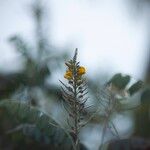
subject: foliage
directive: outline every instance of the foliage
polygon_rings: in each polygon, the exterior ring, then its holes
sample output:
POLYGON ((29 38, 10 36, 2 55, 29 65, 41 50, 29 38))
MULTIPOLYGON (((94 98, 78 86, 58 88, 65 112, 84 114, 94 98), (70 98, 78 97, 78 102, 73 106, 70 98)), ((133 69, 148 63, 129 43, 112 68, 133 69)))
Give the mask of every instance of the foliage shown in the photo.
MULTIPOLYGON (((103 124, 101 145, 99 149, 103 148, 105 135, 107 128, 116 138, 120 138, 119 133, 112 119, 115 115, 131 109, 138 108, 136 113, 137 113, 135 135, 141 135, 145 137, 149 137, 149 116, 149 108, 150 90, 148 89, 144 91, 141 97, 141 103, 140 108, 137 106, 131 107, 130 102, 133 98, 144 86, 143 81, 137 81, 130 85, 132 77, 129 75, 124 75, 120 73, 116 74, 102 87, 97 91, 93 88, 90 96, 96 98, 98 102, 90 112, 86 107, 87 105, 87 92, 86 81, 83 76, 86 72, 85 68, 81 66, 77 60, 77 49, 74 56, 70 61, 66 62, 67 69, 64 77, 67 83, 62 82, 62 97, 59 87, 53 85, 49 86, 46 83, 47 77, 51 77, 55 70, 63 64, 62 62, 67 55, 66 53, 56 53, 57 47, 53 46, 49 41, 44 30, 43 23, 44 9, 39 0, 32 7, 36 28, 35 26, 35 33, 36 37, 32 43, 26 40, 21 35, 14 35, 9 38, 9 42, 14 46, 16 51, 20 54, 25 61, 24 68, 19 72, 11 74, 6 74, 0 73, 0 128, 0 149, 14 149, 18 150, 20 149, 24 150, 29 149, 50 149, 55 150, 60 149, 69 150, 82 148, 79 138, 80 129, 85 125, 89 123, 103 124), (69 116, 66 122, 69 126, 69 128, 65 129, 59 124, 48 114, 46 114, 32 105, 38 106, 36 97, 33 96, 32 89, 36 88, 37 87, 43 90, 46 97, 54 96, 54 100, 60 100, 64 97, 63 105, 67 111, 69 116), (29 90, 28 95, 31 99, 31 105, 19 101, 7 100, 2 100, 5 98, 11 98, 14 93, 22 87, 29 90), (143 133, 143 128, 146 129, 143 133)), ((98 78, 95 80, 97 88, 99 86, 97 80, 102 80, 98 78)))
MULTIPOLYGON (((46 149, 50 148, 55 149, 71 149, 73 144, 70 135, 73 136, 69 130, 64 129, 49 116, 40 111, 34 107, 30 106, 27 104, 11 100, 11 101, 5 100, 0 102, 0 119, 2 123, 0 127, 0 130, 3 142, 2 148, 6 146, 6 143, 12 143, 8 145, 14 148, 19 149, 21 145, 25 148, 33 149, 34 148, 39 149, 43 148, 46 149), (16 145, 13 143, 21 143, 16 145)), ((131 85, 127 90, 125 85, 121 90, 112 82, 115 80, 110 80, 103 89, 100 93, 99 105, 100 109, 93 114, 87 123, 91 122, 91 119, 98 115, 99 111, 104 112, 99 117, 103 118, 104 127, 103 132, 103 138, 105 135, 106 128, 110 129, 111 133, 118 137, 120 136, 116 128, 111 119, 112 115, 121 111, 123 111, 120 106, 123 98, 127 98, 124 93, 127 93, 131 87, 135 86, 136 84, 131 85)), ((63 83, 62 82, 67 93, 72 91, 70 91, 71 87, 70 88, 63 83)), ((76 111, 73 107, 73 101, 71 101, 68 106, 70 106, 72 111, 76 111)), ((71 100, 69 95, 64 94, 67 101, 71 100)), ((77 105, 79 109, 81 103, 82 106, 82 101, 77 105)), ((101 150, 103 143, 103 139, 100 148, 101 150)), ((79 95, 82 95, 83 93, 79 91, 79 95)), ((82 110, 85 110, 85 107, 82 107, 82 110)), ((70 118, 75 119, 70 116, 69 120, 70 122, 70 118)), ((119 78, 119 79, 121 83, 121 79, 119 78)), ((73 128, 70 129, 74 130, 73 128)), ((76 131, 79 132, 79 130, 76 131)), ((72 113, 74 116, 73 112, 72 113)), ((74 133, 77 134, 79 133, 74 133)), ((80 114, 79 115, 80 118, 80 114)))
POLYGON ((35 108, 30 106, 26 104, 15 101, 14 101, 5 100, 0 102, 0 134, 2 139, 0 146, 1 149, 5 149, 8 145, 12 146, 11 149, 25 149, 30 148, 30 149, 34 148, 41 149, 39 148, 52 149, 71 149, 72 145, 71 139, 70 138, 67 132, 57 123, 49 116, 35 108), (18 143, 17 145, 12 143, 18 143), (3 139, 2 137, 3 134, 3 139))
POLYGON ((107 129, 109 129, 110 133, 112 133, 115 137, 120 138, 120 136, 113 122, 112 118, 117 114, 123 112, 127 110, 131 110, 137 107, 139 106, 135 106, 132 108, 130 105, 130 101, 123 103, 123 101, 127 101, 127 99, 132 99, 132 96, 137 92, 143 87, 143 83, 142 81, 138 81, 132 84, 131 86, 127 87, 128 83, 129 84, 132 77, 128 75, 123 76, 121 73, 117 73, 119 74, 115 74, 107 83, 104 88, 100 89, 99 96, 98 95, 99 105, 99 112, 101 112, 101 113, 100 117, 103 118, 103 125, 102 138, 100 148, 100 150, 102 149, 105 135, 107 129))
MULTIPOLYGON (((20 71, 12 73, 6 73, 0 72, 0 100, 4 99, 5 98, 11 98, 12 94, 22 87, 30 89, 29 90, 29 91, 33 89, 31 88, 37 87, 43 89, 48 96, 55 96, 57 100, 58 99, 60 95, 55 93, 60 93, 59 91, 59 87, 58 87, 54 85, 49 86, 48 84, 45 84, 48 77, 51 78, 54 71, 55 70, 61 67, 62 61, 63 59, 67 57, 67 53, 66 52, 60 53, 56 53, 57 47, 52 45, 49 39, 46 35, 47 35, 44 29, 45 20, 43 19, 44 15, 44 7, 40 2, 39 0, 33 4, 32 8, 32 12, 35 25, 35 32, 32 34, 37 36, 33 37, 33 41, 32 42, 27 40, 23 36, 19 35, 13 35, 9 38, 9 42, 20 55, 22 60, 24 60, 24 65, 22 69, 20 71)), ((29 93, 28 94, 29 96, 32 104, 37 105, 37 101, 35 97, 29 93)))
POLYGON ((84 126, 84 124, 82 124, 83 114, 85 110, 85 104, 87 100, 87 98, 86 96, 88 92, 87 91, 86 83, 84 78, 83 77, 84 73, 85 75, 85 68, 81 66, 80 65, 78 61, 77 63, 77 48, 76 50, 73 59, 65 63, 67 67, 67 70, 64 76, 64 78, 66 78, 68 82, 68 84, 66 84, 61 81, 60 81, 62 84, 62 93, 64 100, 65 100, 64 105, 68 113, 69 117, 68 122, 69 127, 70 125, 70 135, 72 136, 75 146, 75 150, 79 150, 79 132, 80 128, 84 126), (66 105, 68 106, 65 106, 66 105))

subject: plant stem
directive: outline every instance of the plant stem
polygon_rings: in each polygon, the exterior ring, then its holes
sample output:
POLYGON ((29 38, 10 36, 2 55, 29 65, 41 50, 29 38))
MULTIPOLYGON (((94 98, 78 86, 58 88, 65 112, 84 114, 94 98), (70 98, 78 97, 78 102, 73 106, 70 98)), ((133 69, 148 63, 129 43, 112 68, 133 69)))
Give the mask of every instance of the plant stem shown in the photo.
POLYGON ((104 127, 102 133, 102 138, 99 150, 102 150, 103 145, 104 141, 104 138, 106 131, 107 128, 110 120, 111 115, 116 107, 116 100, 112 94, 110 101, 109 99, 108 108, 107 110, 106 108, 106 115, 107 113, 106 118, 104 122, 104 127))
POLYGON ((105 134, 107 127, 109 119, 108 118, 110 117, 106 118, 106 120, 104 122, 104 126, 102 132, 102 137, 100 146, 99 150, 102 150, 102 148, 104 140, 105 134))
POLYGON ((79 120, 78 115, 78 111, 77 96, 77 85, 76 81, 77 83, 76 74, 77 71, 75 65, 76 62, 74 60, 74 72, 73 70, 74 76, 74 87, 73 85, 74 89, 74 109, 75 113, 74 111, 75 115, 74 126, 75 136, 75 140, 74 138, 75 142, 74 140, 75 144, 76 150, 79 150, 79 145, 78 130, 78 118, 79 120))

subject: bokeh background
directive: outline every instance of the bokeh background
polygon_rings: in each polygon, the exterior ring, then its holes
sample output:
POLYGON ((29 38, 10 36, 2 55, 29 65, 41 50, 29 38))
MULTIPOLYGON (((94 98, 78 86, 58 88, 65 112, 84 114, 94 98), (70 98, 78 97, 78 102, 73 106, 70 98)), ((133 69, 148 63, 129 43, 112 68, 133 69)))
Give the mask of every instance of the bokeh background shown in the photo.
MULTIPOLYGON (((64 62, 73 56, 75 48, 78 48, 79 52, 78 58, 83 66, 85 66, 87 70, 86 76, 89 82, 90 92, 92 99, 89 103, 95 103, 94 93, 98 92, 94 90, 108 81, 114 74, 119 73, 131 75, 131 82, 142 80, 147 88, 150 83, 150 43, 149 39, 150 35, 150 0, 75 0, 77 1, 69 0, 18 0, 1 0, 0 3, 0 88, 0 99, 10 99, 17 100, 29 103, 34 106, 38 107, 42 111, 52 115, 55 120, 60 123, 65 124, 65 114, 60 104, 61 96, 59 79, 64 80, 63 75, 65 71, 64 62)), ((140 119, 135 119, 141 114, 141 110, 125 112, 125 114, 119 114, 114 118, 114 122, 122 138, 128 138, 133 136, 142 138, 142 140, 149 139, 150 134, 149 109, 150 93, 148 88, 145 100, 148 107, 145 108, 143 115, 140 119), (141 126, 139 122, 142 122, 141 126)), ((101 131, 102 125, 96 119, 81 131, 81 142, 89 149, 96 150, 100 147, 101 131)), ((140 104, 142 90, 131 99, 131 107, 140 104)), ((114 137, 108 133, 105 140, 106 141, 114 139, 114 137)), ((1 142, 3 138, 1 136, 1 142)))

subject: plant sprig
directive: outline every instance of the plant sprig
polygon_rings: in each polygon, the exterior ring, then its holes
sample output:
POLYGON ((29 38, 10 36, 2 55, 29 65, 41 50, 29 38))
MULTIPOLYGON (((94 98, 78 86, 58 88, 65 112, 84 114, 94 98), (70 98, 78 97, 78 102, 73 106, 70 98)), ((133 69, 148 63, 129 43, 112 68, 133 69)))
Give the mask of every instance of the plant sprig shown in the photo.
POLYGON ((74 56, 72 59, 65 63, 67 67, 66 73, 65 73, 64 77, 67 81, 68 83, 66 84, 61 81, 60 81, 62 85, 61 87, 63 99, 64 99, 64 105, 67 105, 67 108, 65 107, 69 115, 68 122, 67 120, 69 127, 70 125, 70 134, 72 137, 75 145, 75 149, 78 150, 79 148, 79 136, 78 138, 80 128, 84 126, 85 125, 81 123, 85 109, 85 104, 88 98, 86 96, 88 92, 87 90, 86 81, 83 76, 86 72, 85 68, 82 65, 81 67, 79 62, 77 62, 77 54, 78 50, 76 48, 74 56))

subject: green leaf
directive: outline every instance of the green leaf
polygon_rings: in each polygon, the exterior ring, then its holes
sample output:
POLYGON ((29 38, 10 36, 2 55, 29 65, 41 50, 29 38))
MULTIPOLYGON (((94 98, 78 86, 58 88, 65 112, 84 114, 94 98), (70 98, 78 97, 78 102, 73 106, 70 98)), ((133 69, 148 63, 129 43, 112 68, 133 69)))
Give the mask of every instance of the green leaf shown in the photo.
POLYGON ((143 84, 143 82, 142 81, 138 81, 132 85, 128 90, 130 94, 131 95, 135 94, 137 92, 142 88, 143 84))
POLYGON ((125 89, 125 88, 130 81, 131 77, 128 75, 123 76, 121 73, 117 73, 119 74, 115 74, 108 83, 108 84, 112 84, 116 87, 121 90, 124 89, 125 89))
MULTIPOLYGON (((24 145, 27 149, 29 142, 31 145, 31 141, 37 142, 38 141, 37 145, 41 144, 49 146, 53 149, 69 149, 67 150, 72 149, 72 141, 68 133, 57 123, 49 116, 42 112, 37 109, 37 108, 29 106, 29 105, 15 101, 4 100, 0 102, 0 123, 1 121, 0 128, 0 138, 2 135, 2 138, 7 139, 8 137, 9 141, 6 141, 7 143, 11 141, 15 146, 15 143, 22 143, 21 146, 24 145)), ((0 149, 2 148, 0 143, 0 149)))
POLYGON ((24 56, 27 58, 30 58, 29 53, 30 48, 29 48, 27 43, 25 42, 23 38, 17 35, 15 35, 11 37, 10 36, 9 41, 13 44, 14 44, 15 47, 17 51, 21 52, 23 55, 24 56))

